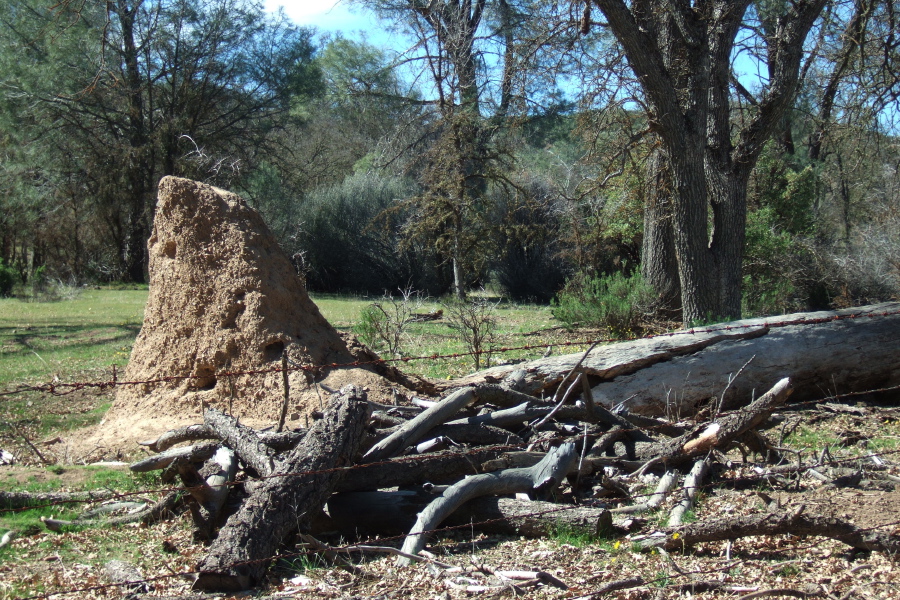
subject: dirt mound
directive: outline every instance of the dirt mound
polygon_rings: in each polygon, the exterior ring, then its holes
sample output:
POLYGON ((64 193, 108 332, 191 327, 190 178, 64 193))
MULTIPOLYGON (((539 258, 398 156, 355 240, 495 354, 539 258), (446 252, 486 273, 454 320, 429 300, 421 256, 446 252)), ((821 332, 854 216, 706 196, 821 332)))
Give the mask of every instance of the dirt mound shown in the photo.
MULTIPOLYGON (((352 363, 355 359, 340 336, 311 301, 293 267, 256 211, 235 194, 190 180, 168 177, 161 180, 153 232, 149 242, 150 291, 142 328, 135 344, 123 379, 144 383, 119 387, 113 407, 88 442, 111 449, 199 419, 203 404, 226 408, 249 424, 260 425, 277 420, 283 403, 282 356, 286 351, 293 367, 352 363), (241 372, 238 376, 222 377, 224 372, 241 372)), ((320 368, 309 371, 295 370, 290 373, 291 400, 288 413, 296 420, 328 401, 328 389, 338 389, 349 381, 369 388, 372 399, 391 398, 390 385, 369 368, 320 368)))

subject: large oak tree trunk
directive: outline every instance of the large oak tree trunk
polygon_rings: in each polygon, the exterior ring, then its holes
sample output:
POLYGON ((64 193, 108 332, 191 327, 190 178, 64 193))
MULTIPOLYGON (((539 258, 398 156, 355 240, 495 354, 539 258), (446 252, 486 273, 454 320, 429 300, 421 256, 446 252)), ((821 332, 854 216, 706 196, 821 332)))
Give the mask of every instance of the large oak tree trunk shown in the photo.
POLYGON ((681 319, 681 296, 677 262, 675 253, 672 214, 673 191, 668 162, 662 149, 658 148, 653 151, 646 165, 646 178, 644 186, 644 235, 642 245, 641 272, 644 280, 656 291, 662 313, 676 319, 681 319))

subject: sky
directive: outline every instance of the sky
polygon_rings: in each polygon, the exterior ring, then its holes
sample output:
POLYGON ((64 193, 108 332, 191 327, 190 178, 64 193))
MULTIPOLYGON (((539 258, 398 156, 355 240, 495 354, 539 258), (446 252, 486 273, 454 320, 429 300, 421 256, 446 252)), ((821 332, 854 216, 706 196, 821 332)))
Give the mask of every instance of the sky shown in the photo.
POLYGON ((378 45, 385 45, 389 43, 390 37, 385 28, 381 26, 373 14, 357 6, 350 7, 348 2, 339 0, 264 0, 266 11, 275 12, 279 7, 283 7, 288 17, 298 25, 305 26, 313 26, 323 32, 341 32, 345 37, 359 39, 365 33, 369 42, 378 45))

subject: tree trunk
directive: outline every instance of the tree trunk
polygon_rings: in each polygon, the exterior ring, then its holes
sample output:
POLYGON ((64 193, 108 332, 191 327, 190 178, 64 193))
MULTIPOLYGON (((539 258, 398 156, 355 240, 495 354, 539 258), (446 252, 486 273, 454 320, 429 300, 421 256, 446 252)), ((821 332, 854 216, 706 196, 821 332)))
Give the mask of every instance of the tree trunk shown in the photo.
POLYGON ((653 152, 647 162, 644 200, 644 235, 642 245, 641 271, 643 278, 655 291, 659 300, 662 314, 675 319, 681 320, 681 291, 674 242, 674 233, 672 217, 672 184, 668 162, 662 149, 657 147, 653 152))
POLYGON ((211 591, 238 591, 261 584, 271 559, 287 536, 305 525, 322 507, 344 472, 338 468, 353 465, 370 410, 364 393, 353 386, 347 386, 328 407, 323 418, 317 421, 297 447, 280 463, 273 475, 260 483, 238 511, 227 522, 210 548, 209 554, 197 565, 199 575, 194 585, 195 589, 211 591))
MULTIPOLYGON (((725 409, 745 405, 780 378, 790 375, 795 385, 794 400, 808 400, 828 395, 876 389, 900 383, 895 357, 900 353, 900 303, 887 303, 860 308, 797 314, 739 321, 612 345, 593 349, 579 368, 591 381, 594 400, 609 406, 624 402, 626 410, 643 414, 676 417, 685 415, 714 398, 721 399, 725 409)), ((537 360, 513 366, 496 367, 444 384, 448 387, 476 385, 483 381, 502 379, 513 370, 526 369, 523 391, 534 394, 551 393, 578 362, 582 353, 537 360)))
MULTIPOLYGON (((561 528, 590 535, 600 535, 612 525, 611 513, 606 509, 486 496, 468 501, 446 519, 445 524, 451 526, 472 524, 475 529, 482 532, 533 537, 544 537, 561 528)), ((334 495, 328 502, 328 512, 331 518, 332 530, 349 536, 360 535, 395 535, 409 531, 416 521, 417 516, 436 496, 419 492, 405 491, 391 492, 379 491, 334 495)))

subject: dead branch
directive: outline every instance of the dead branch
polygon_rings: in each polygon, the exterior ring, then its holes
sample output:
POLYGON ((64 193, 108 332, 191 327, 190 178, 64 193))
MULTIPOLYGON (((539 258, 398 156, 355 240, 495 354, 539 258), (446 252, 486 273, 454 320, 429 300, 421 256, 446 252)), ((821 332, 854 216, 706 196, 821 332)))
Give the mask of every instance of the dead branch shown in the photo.
MULTIPOLYGON (((575 444, 570 441, 550 451, 543 460, 533 467, 518 469, 507 469, 499 472, 482 474, 467 478, 450 487, 421 513, 415 525, 405 540, 402 550, 415 555, 425 546, 425 532, 434 528, 466 501, 484 495, 528 492, 540 496, 557 486, 569 471, 577 455, 575 444)), ((398 564, 409 565, 408 559, 399 559, 398 564)))
POLYGON ((443 423, 472 401, 474 397, 474 388, 466 387, 453 392, 438 403, 432 406, 401 427, 398 431, 373 446, 363 457, 363 462, 371 462, 383 459, 395 455, 406 447, 420 440, 433 428, 443 423))
POLYGON ((208 408, 204 413, 204 423, 230 448, 235 451, 242 462, 264 477, 270 475, 276 469, 275 458, 276 452, 270 447, 262 442, 258 433, 249 427, 240 424, 236 418, 225 414, 213 408, 208 408))
POLYGON ((675 550, 703 542, 733 540, 745 537, 790 534, 797 536, 820 536, 835 539, 857 549, 895 554, 900 550, 900 539, 887 532, 861 529, 850 523, 837 518, 804 515, 802 509, 791 512, 777 512, 740 516, 728 519, 717 518, 676 527, 667 527, 661 531, 662 535, 650 537, 639 542, 641 548, 661 547, 666 550, 675 550))
POLYGON ((319 512, 344 472, 336 467, 353 465, 362 434, 370 414, 370 408, 364 392, 354 386, 347 386, 331 402, 322 419, 317 420, 297 447, 279 463, 273 477, 264 480, 256 487, 237 513, 228 520, 211 546, 208 554, 198 565, 199 576, 194 585, 195 589, 211 591, 236 591, 259 585, 263 580, 271 556, 290 533, 304 527, 314 514, 319 512))

